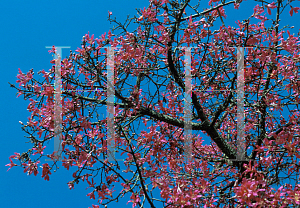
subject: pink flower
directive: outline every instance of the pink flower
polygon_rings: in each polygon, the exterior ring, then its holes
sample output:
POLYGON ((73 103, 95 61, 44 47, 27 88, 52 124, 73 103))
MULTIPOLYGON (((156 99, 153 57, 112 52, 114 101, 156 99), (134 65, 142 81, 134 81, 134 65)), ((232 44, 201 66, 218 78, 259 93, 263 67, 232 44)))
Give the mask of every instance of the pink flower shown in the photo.
POLYGON ((69 169, 69 167, 72 166, 72 160, 68 159, 69 160, 64 160, 63 159, 62 164, 68 171, 69 169))
POLYGON ((51 50, 48 51, 50 55, 50 53, 55 53, 56 51, 55 46, 53 45, 51 50))
POLYGON ((271 2, 273 3, 269 4, 266 6, 268 11, 268 14, 271 15, 271 10, 269 9, 273 9, 278 7, 275 5, 275 2, 271 2))
POLYGON ((127 201, 127 205, 130 201, 131 202, 133 203, 132 207, 134 208, 137 204, 137 203, 141 201, 138 195, 134 193, 133 192, 130 198, 131 199, 128 203, 127 201))
MULTIPOLYGON (((94 191, 92 192, 87 194, 88 197, 89 195, 90 199, 95 199, 94 191)), ((94 207, 94 206, 93 205, 93 207, 94 207)))
POLYGON ((50 168, 48 164, 49 163, 44 163, 46 164, 43 164, 42 179, 43 177, 44 179, 49 181, 49 174, 53 174, 50 172, 50 168))
POLYGON ((291 5, 291 9, 290 12, 289 12, 291 16, 293 16, 293 12, 298 13, 298 11, 300 8, 298 7, 292 7, 291 5))
POLYGON ((264 11, 263 7, 261 7, 258 5, 257 4, 254 8, 254 16, 256 16, 260 14, 264 11))
POLYGON ((28 164, 24 163, 21 164, 25 167, 27 168, 24 169, 24 173, 27 172, 28 172, 28 175, 31 175, 32 173, 33 172, 35 176, 36 176, 38 172, 37 168, 37 164, 41 162, 39 161, 35 162, 37 163, 32 163, 30 159, 28 162, 28 164))
POLYGON ((234 9, 239 9, 240 4, 238 3, 234 3, 234 9))
POLYGON ((32 154, 34 155, 39 154, 43 155, 41 154, 43 154, 43 150, 47 147, 45 145, 43 148, 41 143, 39 143, 39 146, 35 148, 33 148, 31 149, 38 151, 32 154))
POLYGON ((210 6, 212 3, 213 2, 218 2, 220 0, 210 0, 209 3, 210 6))
MULTIPOLYGON (((7 171, 11 169, 12 167, 17 166, 15 163, 14 164, 11 158, 16 158, 16 155, 13 155, 9 157, 9 159, 11 163, 4 166, 9 166, 10 167, 7 171)), ((19 153, 14 153, 17 154, 19 153)))
POLYGON ((92 208, 100 208, 100 206, 98 205, 92 205, 92 208))
POLYGON ((74 183, 69 182, 68 185, 69 189, 73 189, 72 188, 74 189, 74 183))
POLYGON ((18 73, 17 78, 20 79, 15 82, 19 83, 19 86, 23 85, 27 85, 25 84, 30 81, 33 77, 32 75, 32 71, 27 72, 26 76, 20 69, 19 67, 18 71, 19 69, 19 75, 18 73))

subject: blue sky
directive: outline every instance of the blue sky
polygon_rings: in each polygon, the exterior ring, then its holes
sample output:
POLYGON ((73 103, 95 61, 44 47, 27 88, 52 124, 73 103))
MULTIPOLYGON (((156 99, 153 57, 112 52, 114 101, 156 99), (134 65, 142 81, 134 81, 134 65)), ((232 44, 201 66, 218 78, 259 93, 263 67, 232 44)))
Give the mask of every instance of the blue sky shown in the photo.
MULTIPOLYGON (((9 163, 8 157, 15 152, 22 153, 31 147, 24 135, 20 127, 19 121, 27 122, 28 113, 27 108, 29 101, 24 101, 22 97, 16 98, 16 90, 9 87, 8 82, 15 83, 19 67, 24 73, 33 68, 35 72, 43 69, 47 71, 51 66, 50 62, 52 58, 45 46, 71 46, 70 49, 63 49, 63 56, 67 56, 70 50, 75 51, 80 45, 82 36, 89 32, 97 37, 108 31, 112 25, 107 21, 108 11, 111 11, 118 21, 124 20, 128 14, 137 15, 135 8, 143 8, 148 6, 148 0, 128 0, 124 1, 118 0, 111 1, 95 0, 39 1, 35 0, 25 1, 24 0, 0 1, 0 23, 2 29, 0 43, 1 47, 0 54, 1 59, 0 66, 1 107, 0 109, 2 117, 1 128, 1 140, 3 148, 1 152, 0 175, 0 181, 1 187, 0 191, 1 207, 42 207, 46 208, 79 207, 89 207, 96 202, 85 195, 91 191, 86 189, 86 183, 80 183, 71 191, 66 184, 72 179, 72 172, 60 167, 59 171, 50 175, 50 181, 43 180, 40 176, 27 176, 20 167, 15 167, 8 171, 5 165, 9 163)), ((253 13, 253 8, 249 9, 250 2, 245 2, 238 10, 234 10, 232 4, 227 11, 228 21, 232 26, 236 20, 246 18, 253 13), (230 15, 230 11, 235 11, 234 15, 230 15)), ((287 24, 295 25, 295 19, 300 17, 294 14, 293 18, 288 17, 287 24)), ((123 201, 114 207, 132 207, 123 201)), ((206 0, 205 8, 209 7, 206 0)))

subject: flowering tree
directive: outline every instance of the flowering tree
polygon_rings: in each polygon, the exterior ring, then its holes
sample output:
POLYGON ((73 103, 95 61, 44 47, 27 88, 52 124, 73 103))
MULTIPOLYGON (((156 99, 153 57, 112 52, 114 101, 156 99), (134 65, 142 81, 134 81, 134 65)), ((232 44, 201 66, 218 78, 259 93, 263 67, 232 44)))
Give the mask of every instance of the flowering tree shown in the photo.
MULTIPOLYGON (((196 4, 189 0, 152 0, 147 8, 141 9, 138 17, 134 17, 122 24, 109 16, 109 20, 115 23, 118 27, 98 38, 88 34, 84 36, 81 47, 61 61, 62 93, 61 105, 62 109, 62 166, 69 170, 74 170, 73 179, 68 184, 71 190, 79 181, 86 182, 91 191, 87 196, 98 200, 98 204, 105 205, 127 195, 134 207, 288 207, 300 206, 299 161, 299 99, 300 88, 299 69, 300 58, 298 38, 290 33, 287 26, 280 25, 280 19, 287 15, 294 16, 300 8, 295 6, 293 0, 272 2, 259 1, 250 17, 242 21, 236 20, 236 26, 227 26, 225 9, 231 7, 238 10, 242 1, 209 0, 210 9, 198 10, 200 1, 196 4), (244 57, 244 104, 245 115, 243 160, 237 159, 239 145, 237 141, 238 132, 236 114, 238 109, 236 100, 237 88, 237 47, 248 47, 248 55, 244 57), (114 104, 115 145, 116 157, 113 161, 108 159, 108 138, 106 130, 108 119, 99 119, 99 107, 114 104), (108 72, 107 45, 117 47, 114 52, 114 80, 115 99, 112 104, 107 98, 108 82, 106 78, 108 72), (192 112, 191 123, 192 134, 190 158, 185 159, 187 139, 184 134, 185 121, 184 116, 187 95, 191 97, 192 112), (191 53, 191 69, 192 91, 187 91, 186 58, 188 47, 194 47, 191 53), (138 25, 133 33, 126 30, 132 20, 138 25), (124 161, 117 160, 118 154, 125 158, 124 161), (111 33, 115 31, 119 31, 118 36, 111 33), (219 23, 218 27, 213 25, 219 23)), ((40 71, 43 77, 42 82, 33 77, 33 69, 26 74, 19 70, 18 80, 19 88, 13 85, 24 98, 31 100, 28 109, 31 115, 26 125, 21 122, 25 131, 33 144, 32 148, 22 154, 16 153, 10 157, 10 167, 17 166, 23 167, 25 173, 37 175, 41 170, 43 179, 49 180, 52 173, 59 167, 60 161, 56 154, 46 146, 55 136, 54 127, 55 91, 53 86, 55 70, 54 66, 48 72, 40 71), (43 162, 40 158, 51 158, 52 162, 43 162)), ((56 53, 55 47, 49 52, 56 53)))

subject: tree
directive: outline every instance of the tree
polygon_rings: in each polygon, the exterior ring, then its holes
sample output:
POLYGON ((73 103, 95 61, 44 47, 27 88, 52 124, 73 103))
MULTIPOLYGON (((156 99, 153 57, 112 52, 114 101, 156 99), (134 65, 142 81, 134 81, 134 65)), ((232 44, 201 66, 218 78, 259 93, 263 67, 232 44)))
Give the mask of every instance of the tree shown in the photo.
MULTIPOLYGON (((118 200, 125 195, 129 195, 133 206, 169 207, 295 207, 300 205, 299 163, 299 99, 299 63, 300 59, 298 38, 290 33, 289 26, 282 26, 279 20, 287 14, 286 8, 290 8, 289 15, 293 16, 300 8, 293 6, 293 0, 273 2, 258 1, 260 5, 255 6, 253 15, 242 21, 237 20, 238 27, 226 26, 224 21, 226 17, 225 8, 232 6, 237 10, 242 1, 229 1, 209 0, 209 9, 198 11, 200 1, 195 5, 191 1, 153 0, 148 7, 140 10, 138 17, 128 18, 124 24, 119 22, 109 16, 109 20, 118 26, 97 39, 88 34, 84 36, 81 47, 60 62, 62 81, 62 166, 68 169, 77 167, 73 175, 74 179, 68 183, 70 188, 80 181, 86 181, 91 191, 88 196, 97 200, 102 206, 118 200), (238 108, 236 94, 238 78, 237 67, 237 47, 249 47, 248 54, 244 59, 245 73, 244 85, 245 121, 244 160, 237 160, 239 144, 237 142, 238 133, 236 115, 238 108), (99 120, 99 108, 108 105, 115 105, 115 151, 127 158, 123 161, 107 159, 110 154, 106 127, 109 123, 109 118, 99 120), (113 103, 106 98, 109 88, 107 77, 109 63, 103 48, 109 45, 120 48, 114 52, 114 87, 116 99, 113 103), (194 132, 191 141, 184 134, 185 122, 184 117, 184 105, 187 101, 187 95, 191 95, 192 115, 190 126, 194 132), (196 47, 191 54, 191 78, 194 82, 192 92, 188 90, 184 53, 189 50, 179 47, 196 47), (133 21, 138 25, 135 31, 129 32, 126 27, 133 21), (116 184, 122 185, 122 190, 115 190, 116 184), (191 158, 185 159, 186 153, 190 154, 191 158), (111 34, 115 31, 120 31, 118 35, 111 34), (69 91, 81 89, 90 91, 69 91), (222 24, 215 29, 217 22, 222 24), (285 31, 289 36, 284 39, 285 31), (156 188, 160 191, 157 197, 156 188), (143 128, 139 133, 137 128, 143 128)), ((40 71, 44 78, 42 82, 33 77, 33 69, 26 74, 19 70, 18 80, 19 88, 13 85, 24 98, 31 100, 28 109, 31 113, 29 120, 22 128, 34 146, 22 154, 16 153, 10 157, 10 167, 22 166, 27 173, 37 175, 40 170, 37 165, 46 156, 54 161, 42 164, 42 177, 46 180, 50 179, 49 175, 58 168, 59 162, 56 152, 46 155, 48 141, 52 141, 55 136, 54 110, 55 106, 53 85, 55 70, 55 65, 48 72, 40 71), (16 164, 12 159, 19 160, 20 164, 16 164)), ((56 53, 55 46, 50 52, 56 53)))

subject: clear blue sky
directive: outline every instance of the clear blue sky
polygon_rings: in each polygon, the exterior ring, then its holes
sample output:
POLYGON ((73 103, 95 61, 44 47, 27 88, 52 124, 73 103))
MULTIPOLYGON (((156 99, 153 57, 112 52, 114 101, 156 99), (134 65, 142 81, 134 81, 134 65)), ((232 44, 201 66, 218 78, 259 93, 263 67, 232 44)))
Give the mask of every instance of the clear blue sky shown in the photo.
MULTIPOLYGON (((25 133, 21 131, 19 121, 26 123, 30 112, 26 111, 29 101, 24 101, 22 97, 16 98, 16 90, 9 87, 8 82, 15 83, 19 67, 24 73, 33 67, 35 72, 43 69, 48 70, 51 66, 50 61, 52 57, 44 46, 71 46, 70 50, 75 51, 80 45, 82 36, 89 32, 97 37, 108 31, 112 25, 107 21, 108 11, 111 11, 118 20, 125 20, 127 14, 137 14, 135 8, 143 8, 148 6, 148 0, 113 0, 109 1, 99 0, 71 0, 62 1, 54 0, 50 1, 32 0, 25 1, 21 0, 2 0, 0 4, 0 16, 1 34, 0 43, 1 47, 0 54, 1 59, 0 66, 1 79, 0 86, 1 107, 0 109, 2 117, 1 128, 1 141, 2 147, 0 169, 0 207, 20 207, 29 208, 42 207, 46 208, 81 207, 90 207, 95 201, 86 196, 92 189, 86 190, 86 183, 80 183, 71 191, 66 184, 72 179, 72 172, 62 168, 57 172, 50 175, 50 181, 42 180, 40 172, 38 176, 24 174, 22 168, 16 167, 7 172, 8 157, 15 152, 21 153, 29 149, 31 144, 25 143, 28 139, 24 137, 25 133)), ((245 2, 238 10, 234 10, 232 4, 227 12, 229 22, 235 26, 234 22, 238 19, 245 19, 253 13, 253 9, 248 7, 254 3, 245 2)), ((288 19, 293 22, 286 23, 294 26, 299 15, 295 15, 288 19)), ((124 201, 113 207, 132 207, 124 201)), ((69 49, 63 49, 63 56, 69 55, 69 49)), ((206 0, 203 7, 209 8, 206 0)))

